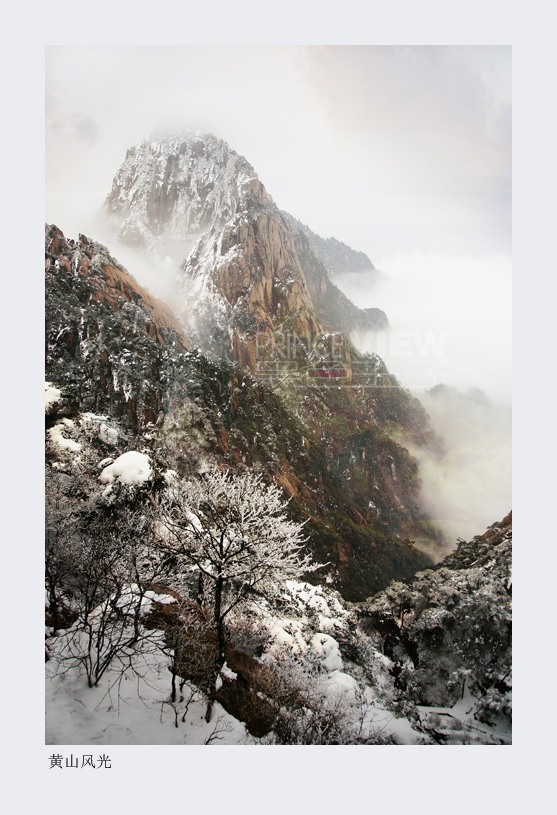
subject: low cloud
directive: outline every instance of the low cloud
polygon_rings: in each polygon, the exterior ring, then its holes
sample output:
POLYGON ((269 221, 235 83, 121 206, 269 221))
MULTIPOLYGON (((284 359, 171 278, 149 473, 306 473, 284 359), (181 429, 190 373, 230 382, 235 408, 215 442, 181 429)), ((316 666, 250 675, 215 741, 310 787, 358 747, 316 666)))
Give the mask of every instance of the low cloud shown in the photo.
POLYGON ((470 539, 504 517, 511 510, 511 262, 508 256, 468 257, 400 253, 383 259, 377 264, 385 273, 377 285, 363 275, 349 275, 334 281, 361 307, 377 307, 385 309, 392 328, 385 332, 352 335, 352 340, 361 351, 375 351, 382 357, 393 374, 421 400, 430 416, 434 428, 443 440, 446 453, 440 459, 421 449, 408 448, 419 461, 423 490, 423 502, 444 533, 450 545, 455 546, 457 538, 470 539))
POLYGON ((85 114, 81 113, 74 117, 75 130, 79 139, 87 143, 94 143, 98 139, 99 133, 99 127, 96 121, 91 117, 85 114))
POLYGON ((422 484, 422 499, 425 507, 442 530, 449 544, 454 547, 458 537, 467 540, 485 531, 488 526, 501 520, 512 508, 511 408, 495 404, 479 389, 471 389, 464 393, 454 388, 440 386, 418 396, 431 417, 433 427, 443 440, 446 453, 441 457, 437 457, 424 450, 410 447, 410 452, 418 459, 422 484))
POLYGON ((379 260, 376 265, 384 273, 377 284, 371 276, 356 273, 336 278, 335 282, 351 300, 361 307, 376 307, 385 310, 392 330, 384 333, 355 334, 351 338, 359 350, 378 353, 405 387, 422 392, 441 383, 462 389, 481 388, 494 402, 511 403, 511 258, 505 255, 492 255, 484 257, 456 257, 440 254, 398 253, 379 260))

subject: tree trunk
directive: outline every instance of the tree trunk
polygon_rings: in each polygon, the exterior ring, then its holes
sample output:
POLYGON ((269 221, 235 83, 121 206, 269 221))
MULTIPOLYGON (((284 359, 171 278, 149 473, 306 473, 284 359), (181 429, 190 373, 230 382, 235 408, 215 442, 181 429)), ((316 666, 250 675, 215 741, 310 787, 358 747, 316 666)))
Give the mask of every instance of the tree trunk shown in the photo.
POLYGON ((209 699, 205 717, 206 722, 210 721, 211 716, 217 690, 216 686, 220 673, 225 661, 225 652, 226 644, 224 628, 221 612, 223 581, 222 577, 217 577, 215 588, 214 613, 214 619, 217 638, 217 649, 214 667, 211 673, 208 690, 209 699))
POLYGON ((56 596, 55 590, 51 586, 49 593, 49 612, 52 622, 53 632, 55 635, 59 627, 58 602, 56 596))
POLYGON ((176 670, 175 665, 172 665, 170 669, 171 670, 172 678, 172 682, 171 701, 173 704, 176 700, 176 670))
POLYGON ((197 602, 203 609, 206 605, 205 593, 204 588, 204 574, 200 571, 199 573, 197 595, 197 602))

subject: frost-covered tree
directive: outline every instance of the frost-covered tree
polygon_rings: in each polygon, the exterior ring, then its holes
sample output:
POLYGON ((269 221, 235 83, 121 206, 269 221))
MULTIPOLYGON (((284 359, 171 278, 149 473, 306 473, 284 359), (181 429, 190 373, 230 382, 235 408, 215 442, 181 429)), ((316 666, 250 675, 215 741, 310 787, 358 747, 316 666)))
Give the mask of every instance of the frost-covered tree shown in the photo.
POLYGON ((47 467, 45 501, 45 583, 50 625, 55 633, 65 631, 56 648, 57 657, 51 671, 62 673, 77 665, 85 672, 90 686, 97 685, 107 670, 119 661, 123 671, 128 669, 133 655, 160 648, 160 636, 145 629, 142 617, 152 595, 151 587, 167 570, 156 543, 155 522, 150 501, 132 501, 131 491, 113 489, 109 497, 95 491, 96 483, 89 477, 73 470, 68 473, 47 467))
POLYGON ((97 685, 106 671, 118 661, 124 671, 130 666, 132 653, 159 648, 159 636, 155 633, 145 630, 142 619, 145 607, 155 594, 150 588, 164 570, 164 564, 154 543, 151 517, 142 509, 134 510, 127 507, 96 507, 96 513, 84 513, 77 519, 72 531, 72 547, 57 545, 62 553, 69 552, 68 567, 64 574, 64 585, 70 597, 76 619, 65 634, 63 654, 59 668, 60 672, 78 664, 85 670, 90 688, 97 685))
POLYGON ((242 602, 247 595, 254 592, 267 596, 274 593, 286 579, 299 577, 318 568, 304 553, 303 525, 289 519, 280 488, 263 484, 261 475, 224 473, 214 467, 200 477, 173 487, 162 507, 162 520, 167 533, 167 542, 176 556, 198 571, 206 596, 210 594, 210 602, 217 640, 215 668, 210 682, 207 721, 210 717, 214 693, 219 672, 224 664, 226 647, 225 620, 232 610, 242 602))

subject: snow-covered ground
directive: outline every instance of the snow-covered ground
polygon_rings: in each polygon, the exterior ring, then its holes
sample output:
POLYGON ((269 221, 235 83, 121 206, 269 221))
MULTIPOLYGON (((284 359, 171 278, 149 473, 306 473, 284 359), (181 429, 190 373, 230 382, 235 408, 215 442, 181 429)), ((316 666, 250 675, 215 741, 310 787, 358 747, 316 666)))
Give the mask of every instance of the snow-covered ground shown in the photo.
POLYGON ((122 744, 148 745, 211 744, 253 744, 257 741, 250 736, 243 724, 231 716, 216 702, 210 723, 205 722, 206 699, 193 686, 185 684, 175 703, 171 703, 171 675, 168 669, 168 659, 161 652, 138 656, 134 663, 134 669, 123 673, 118 665, 108 670, 97 687, 89 688, 85 675, 76 666, 64 674, 56 675, 54 660, 47 662, 46 701, 46 744, 97 744, 101 745, 122 744))
MULTIPOLYGON (((353 617, 333 591, 298 581, 288 581, 287 593, 294 602, 288 615, 279 620, 268 604, 258 604, 259 626, 268 636, 268 646, 260 661, 267 666, 280 667, 292 683, 299 681, 304 657, 314 669, 305 675, 306 690, 324 712, 344 717, 346 738, 355 743, 376 743, 406 745, 431 744, 441 741, 448 744, 511 743, 508 730, 487 727, 474 719, 476 701, 465 687, 462 698, 451 708, 410 706, 408 716, 395 712, 395 690, 390 672, 393 662, 378 651, 371 649, 366 673, 342 658, 338 642, 331 634, 313 630, 312 623, 320 618, 331 620, 338 636, 345 637, 354 624, 353 617)), ((216 703, 209 724, 205 720, 207 699, 192 683, 184 682, 173 703, 169 655, 160 634, 149 639, 149 646, 126 651, 126 659, 115 659, 96 687, 89 687, 83 667, 67 659, 69 630, 47 640, 50 657, 46 664, 46 744, 210 744, 249 745, 274 743, 273 733, 261 739, 251 736, 245 726, 216 703)), ((142 615, 148 612, 152 602, 173 602, 173 597, 164 598, 151 592, 144 597, 142 615)), ((236 679, 236 675, 225 663, 219 683, 236 679)), ((127 594, 118 601, 125 605, 127 594)))
MULTIPOLYGON (((49 639, 52 655, 46 666, 46 744, 146 744, 185 744, 196 745, 217 744, 240 745, 272 743, 272 738, 257 739, 249 734, 244 724, 226 712, 219 703, 215 703, 210 723, 205 722, 206 698, 192 685, 186 682, 178 694, 176 702, 171 703, 171 677, 168 657, 155 649, 148 653, 138 653, 133 661, 133 666, 124 671, 118 661, 105 673, 98 686, 90 688, 84 672, 77 665, 62 671, 58 660, 62 650, 55 642, 65 637, 49 639)), ((352 715, 354 725, 364 738, 376 733, 396 744, 429 743, 428 737, 414 729, 407 718, 397 718, 381 704, 373 690, 368 685, 361 688, 353 677, 337 668, 324 674, 319 684, 324 706, 343 705, 343 710, 352 715)), ((224 676, 231 679, 234 675, 225 665, 224 676)))

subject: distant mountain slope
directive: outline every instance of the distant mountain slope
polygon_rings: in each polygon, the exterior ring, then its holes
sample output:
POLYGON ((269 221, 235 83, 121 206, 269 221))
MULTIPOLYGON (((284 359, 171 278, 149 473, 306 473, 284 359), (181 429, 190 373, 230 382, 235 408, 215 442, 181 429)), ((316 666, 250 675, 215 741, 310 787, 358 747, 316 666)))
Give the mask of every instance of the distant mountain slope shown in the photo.
POLYGON ((386 314, 382 310, 375 308, 360 309, 353 304, 331 280, 327 268, 312 250, 310 243, 305 233, 301 230, 294 233, 294 240, 297 253, 307 281, 309 291, 318 316, 325 329, 331 331, 339 330, 348 337, 354 331, 362 332, 384 330, 388 328, 389 324, 386 314))
MULTIPOLYGON (((396 578, 409 575, 431 562, 409 542, 423 539, 434 545, 442 540, 420 508, 420 484, 416 461, 386 432, 389 425, 424 445, 435 444, 426 413, 407 391, 395 385, 378 359, 373 362, 389 388, 366 387, 366 377, 356 370, 352 387, 337 386, 334 380, 290 380, 277 389, 270 380, 259 380, 239 364, 221 359, 212 361, 196 349, 191 349, 169 311, 142 289, 104 247, 83 236, 76 242, 66 240, 57 227, 45 227, 46 282, 46 379, 63 392, 65 405, 73 406, 63 414, 69 418, 77 411, 94 413, 100 422, 117 421, 122 432, 137 436, 180 474, 194 474, 211 460, 232 468, 254 467, 283 488, 295 517, 306 521, 312 553, 321 562, 330 562, 329 577, 350 599, 361 599, 396 578)), ((49 428, 60 418, 55 410, 47 416, 49 428)))
POLYGON ((373 280, 378 278, 379 272, 365 253, 355 250, 333 237, 323 238, 289 213, 283 212, 289 223, 291 229, 294 234, 302 233, 307 239, 310 249, 327 271, 332 279, 347 273, 357 272, 364 273, 373 280))

